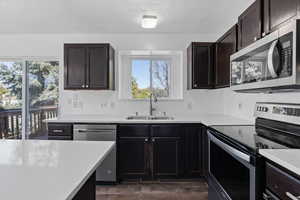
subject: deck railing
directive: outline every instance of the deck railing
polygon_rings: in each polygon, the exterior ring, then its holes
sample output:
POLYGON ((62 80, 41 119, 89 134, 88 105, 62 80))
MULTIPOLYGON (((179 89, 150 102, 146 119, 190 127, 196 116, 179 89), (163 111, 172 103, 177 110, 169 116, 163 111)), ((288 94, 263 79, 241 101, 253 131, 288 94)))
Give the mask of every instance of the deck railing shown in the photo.
MULTIPOLYGON (((4 110, 0 111, 0 139, 6 138, 7 139, 16 139, 21 138, 22 118, 22 110, 20 109, 10 109, 8 110, 4 110)), ((45 120, 57 117, 57 106, 54 106, 50 107, 42 107, 38 108, 30 109, 28 118, 29 122, 29 134, 30 132, 29 138, 30 136, 41 135, 46 134, 46 125, 45 120)))

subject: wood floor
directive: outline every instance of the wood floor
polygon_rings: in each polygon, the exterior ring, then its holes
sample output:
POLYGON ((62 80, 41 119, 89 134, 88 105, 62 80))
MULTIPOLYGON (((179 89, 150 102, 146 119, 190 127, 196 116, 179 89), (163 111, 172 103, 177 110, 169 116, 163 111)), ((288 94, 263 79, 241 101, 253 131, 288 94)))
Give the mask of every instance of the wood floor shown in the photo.
POLYGON ((144 183, 123 183, 119 185, 113 186, 97 186, 96 193, 96 199, 99 200, 208 200, 208 187, 205 181, 198 180, 200 181, 186 182, 166 182, 144 183))

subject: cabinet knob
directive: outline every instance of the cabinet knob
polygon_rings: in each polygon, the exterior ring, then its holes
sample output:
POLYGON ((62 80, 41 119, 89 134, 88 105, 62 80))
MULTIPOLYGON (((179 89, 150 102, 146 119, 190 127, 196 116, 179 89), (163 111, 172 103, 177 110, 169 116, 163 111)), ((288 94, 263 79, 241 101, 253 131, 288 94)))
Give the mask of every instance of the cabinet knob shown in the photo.
POLYGON ((266 35, 265 31, 264 33, 263 31, 262 36, 265 37, 266 35))
POLYGON ((90 87, 88 86, 90 85, 86 85, 86 88, 90 87))
POLYGON ((257 41, 257 37, 254 37, 254 41, 257 41))
POLYGON ((152 138, 152 142, 155 142, 155 140, 156 139, 152 138))
POLYGON ((85 85, 80 86, 83 88, 85 88, 85 85))
POLYGON ((194 87, 198 87, 198 85, 196 84, 194 84, 194 87))
POLYGON ((145 142, 148 142, 148 138, 147 139, 146 137, 145 142))

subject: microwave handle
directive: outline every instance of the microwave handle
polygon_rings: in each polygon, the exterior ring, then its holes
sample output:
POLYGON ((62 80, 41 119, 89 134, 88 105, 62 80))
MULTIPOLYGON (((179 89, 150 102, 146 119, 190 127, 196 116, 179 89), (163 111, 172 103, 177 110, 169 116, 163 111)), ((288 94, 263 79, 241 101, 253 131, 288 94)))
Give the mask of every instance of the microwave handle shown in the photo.
POLYGON ((269 71, 272 77, 273 78, 277 78, 278 76, 274 69, 273 56, 274 52, 278 42, 278 40, 275 40, 271 45, 269 51, 268 50, 268 55, 267 62, 269 71))
POLYGON ((221 141, 211 134, 209 130, 208 133, 209 140, 213 141, 214 143, 218 145, 223 149, 229 153, 232 154, 237 157, 249 163, 250 163, 250 156, 232 147, 221 141))

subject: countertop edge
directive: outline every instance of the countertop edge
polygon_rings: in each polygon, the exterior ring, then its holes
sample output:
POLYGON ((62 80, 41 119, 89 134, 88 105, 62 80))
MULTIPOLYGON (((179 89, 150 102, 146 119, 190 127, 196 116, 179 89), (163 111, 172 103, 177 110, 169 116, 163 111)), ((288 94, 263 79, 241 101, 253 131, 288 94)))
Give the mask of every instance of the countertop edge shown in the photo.
POLYGON ((66 200, 72 200, 77 193, 78 193, 81 188, 86 182, 95 171, 97 168, 103 161, 106 157, 112 150, 113 148, 116 144, 114 141, 113 143, 110 147, 108 151, 98 160, 94 166, 95 167, 92 167, 84 178, 85 179, 83 179, 78 183, 76 188, 72 190, 68 196, 67 196, 66 200))
POLYGON ((300 176, 300 168, 297 167, 284 160, 279 158, 279 156, 277 156, 271 153, 267 150, 261 149, 263 150, 259 150, 259 154, 272 161, 282 167, 300 176))

